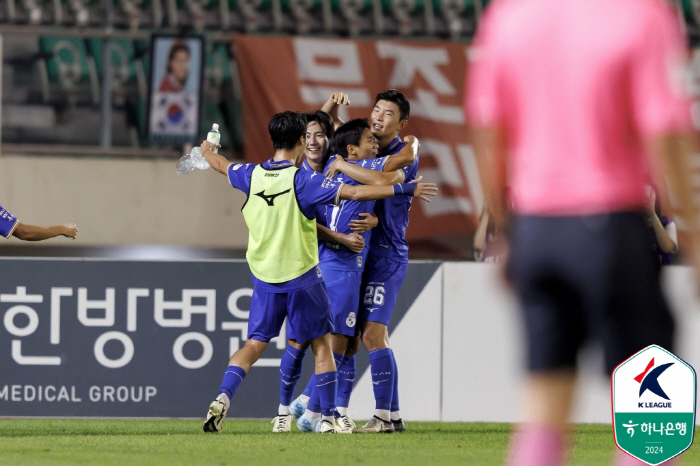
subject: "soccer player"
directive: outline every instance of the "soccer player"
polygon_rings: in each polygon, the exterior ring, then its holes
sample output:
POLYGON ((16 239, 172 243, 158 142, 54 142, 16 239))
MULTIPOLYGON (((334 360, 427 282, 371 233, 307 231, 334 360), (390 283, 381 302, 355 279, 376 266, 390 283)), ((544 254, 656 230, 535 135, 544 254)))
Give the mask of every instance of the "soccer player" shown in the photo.
POLYGON ((0 205, 0 236, 7 238, 13 236, 21 240, 28 241, 41 241, 59 236, 63 236, 72 239, 76 238, 78 231, 77 227, 74 223, 45 227, 38 226, 22 223, 14 216, 0 205))
MULTIPOLYGON (((274 432, 290 432, 291 423, 294 417, 301 417, 310 398, 312 390, 315 385, 315 377, 311 377, 303 393, 296 402, 296 411, 290 413, 290 408, 295 388, 302 371, 302 364, 310 342, 297 343, 290 327, 287 325, 288 344, 280 364, 280 403, 277 416, 272 420, 274 432)), ((315 172, 322 174, 330 154, 330 140, 334 133, 334 125, 329 114, 321 110, 317 110, 306 115, 307 125, 305 158, 301 165, 301 169, 315 172)), ((365 246, 365 238, 360 234, 376 226, 376 217, 371 215, 358 221, 355 230, 345 233, 327 228, 325 205, 317 205, 316 216, 318 237, 324 241, 342 245, 350 251, 360 254, 365 246)), ((338 388, 340 394, 344 392, 347 377, 340 374, 338 388)), ((308 431, 314 431, 316 422, 308 424, 308 431)), ((323 273, 323 264, 319 264, 323 273)), ((336 367, 340 360, 336 358, 336 367)), ((320 409, 317 417, 320 421, 320 409)))
MULTIPOLYGON (((354 385, 355 373, 355 355, 359 346, 359 335, 357 327, 362 275, 368 250, 364 249, 361 254, 356 254, 334 243, 326 241, 320 245, 320 264, 328 290, 335 329, 332 333, 332 346, 340 375, 337 403, 339 416, 337 422, 344 431, 351 432, 355 426, 348 414, 349 399, 354 385)), ((375 171, 381 172, 386 164, 398 164, 397 159, 407 158, 414 159, 418 149, 418 141, 410 135, 411 144, 401 153, 390 157, 374 158, 377 150, 377 145, 366 119, 358 119, 347 122, 338 128, 331 144, 335 157, 341 157, 351 164, 375 171)), ((343 201, 337 206, 328 206, 326 214, 328 225, 334 231, 350 232, 351 223, 364 213, 368 213, 374 211, 374 202, 343 201)), ((314 421, 320 418, 317 391, 312 391, 311 399, 304 414, 297 423, 300 431, 312 431, 314 421)), ((387 174, 385 185, 403 181, 403 174, 399 169, 387 174)), ((350 185, 360 185, 357 181, 341 173, 333 180, 350 185)), ((297 400, 295 411, 300 410, 305 400, 297 400)), ((365 240, 369 239, 370 233, 364 233, 365 240)))
MULTIPOLYGON (((398 388, 398 372, 395 358, 389 343, 388 327, 398 294, 406 274, 408 263, 408 243, 405 237, 411 201, 395 198, 377 201, 375 211, 379 219, 379 225, 373 232, 363 279, 363 296, 360 314, 362 341, 369 354, 374 393, 376 402, 374 416, 364 427, 354 429, 354 432, 367 433, 405 431, 405 425, 400 414, 398 388)), ((402 93, 392 89, 377 94, 370 118, 372 133, 378 143, 380 157, 396 154, 402 150, 406 143, 399 138, 399 133, 406 127, 410 113, 410 103, 402 93)), ((337 170, 364 184, 375 184, 381 182, 381 174, 339 160, 333 162, 328 172, 332 176, 337 170)), ((416 155, 411 159, 402 160, 397 164, 384 164, 383 172, 389 172, 400 169, 405 183, 416 179, 420 159, 416 155)), ((337 108, 332 115, 337 115, 337 108)))
MULTIPOLYGON (((660 187, 664 180, 659 168, 664 165, 672 194, 687 225, 689 256, 696 267, 700 262, 700 227, 691 189, 688 160, 696 144, 690 117, 690 101, 684 90, 683 66, 687 48, 671 6, 657 0, 575 0, 569 1, 529 0, 517 2, 493 2, 482 17, 475 42, 474 60, 470 67, 465 106, 468 119, 475 130, 475 141, 486 191, 493 195, 494 218, 503 226, 506 191, 514 214, 511 224, 509 276, 520 299, 526 329, 528 374, 525 386, 525 423, 511 439, 509 465, 555 466, 564 463, 566 427, 573 399, 577 351, 586 338, 594 338, 603 344, 607 374, 632 354, 653 343, 673 351, 674 322, 662 294, 647 230, 645 187, 651 170, 660 187)), ((643 465, 640 461, 618 451, 616 465, 643 465)))
POLYGON ((248 337, 245 345, 232 355, 217 397, 211 404, 203 428, 205 432, 220 432, 230 405, 230 401, 251 367, 260 357, 271 339, 277 336, 286 316, 297 342, 310 341, 316 359, 315 370, 323 417, 318 429, 321 433, 336 433, 334 415, 337 390, 337 373, 330 346, 330 331, 334 329, 330 318, 328 298, 318 264, 318 250, 315 213, 316 205, 339 203, 341 199, 370 200, 401 195, 418 197, 425 200, 437 193, 435 185, 423 183, 404 183, 391 186, 350 186, 332 182, 318 173, 296 169, 306 147, 306 120, 300 113, 283 111, 270 120, 269 131, 275 152, 273 158, 262 164, 232 164, 211 150, 215 146, 205 140, 200 147, 201 153, 214 170, 226 176, 233 187, 246 193, 247 199, 242 209, 249 232, 247 259, 253 275, 254 288, 248 325, 248 337))

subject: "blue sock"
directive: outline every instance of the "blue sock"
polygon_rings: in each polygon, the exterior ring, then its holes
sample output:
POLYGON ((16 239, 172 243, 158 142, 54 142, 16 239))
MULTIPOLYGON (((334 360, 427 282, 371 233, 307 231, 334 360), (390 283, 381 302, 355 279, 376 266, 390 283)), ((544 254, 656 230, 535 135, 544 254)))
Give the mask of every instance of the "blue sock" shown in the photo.
POLYGON ((228 396, 230 401, 246 375, 246 373, 241 367, 232 365, 227 367, 220 387, 219 394, 224 393, 228 396))
POLYGON ((302 365, 306 350, 301 350, 287 344, 287 348, 281 360, 280 367, 280 404, 283 406, 289 406, 293 398, 294 390, 302 370, 302 365))
MULTIPOLYGON (((317 382, 319 375, 315 374, 312 378, 309 383, 313 383, 311 390, 310 399, 307 408, 310 412, 318 413, 322 411, 322 406, 321 395, 317 388, 317 382)), ((344 356, 333 353, 337 368, 341 361, 344 356)))
POLYGON ((321 412, 323 416, 333 416, 336 409, 336 402, 338 382, 338 371, 331 371, 317 375, 316 380, 316 387, 315 392, 319 393, 321 408, 321 412))
POLYGON ((369 353, 370 367, 374 393, 376 404, 376 409, 386 410, 390 410, 392 398, 394 381, 392 356, 391 355, 391 349, 387 348, 383 348, 369 353))
POLYGON ((315 374, 312 374, 302 394, 308 397, 311 397, 313 388, 315 385, 315 374))
POLYGON ((336 400, 337 407, 348 408, 350 397, 354 386, 354 382, 356 374, 356 360, 354 354, 353 356, 345 357, 338 369, 339 374, 338 389, 337 402, 336 400))
POLYGON ((393 364, 393 376, 394 374, 393 390, 391 406, 391 411, 395 412, 399 411, 399 405, 398 382, 398 371, 396 362, 393 350, 391 350, 391 356, 393 364))

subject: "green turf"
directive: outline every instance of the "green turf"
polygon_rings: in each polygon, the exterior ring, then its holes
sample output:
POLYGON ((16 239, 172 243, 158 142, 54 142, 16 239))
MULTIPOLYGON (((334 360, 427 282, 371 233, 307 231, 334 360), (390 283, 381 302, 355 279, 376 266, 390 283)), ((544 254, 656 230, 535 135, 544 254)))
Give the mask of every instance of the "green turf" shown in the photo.
MULTIPOLYGON (((295 432, 288 434, 271 434, 269 422, 227 420, 222 434, 203 434, 200 421, 86 420, 0 420, 0 465, 104 465, 131 466, 151 464, 174 465, 204 464, 208 466, 269 465, 362 465, 392 464, 402 466, 421 465, 502 465, 511 425, 506 424, 417 422, 408 424, 408 432, 402 434, 325 436, 295 432)), ((573 437, 572 466, 597 466, 610 464, 614 449, 611 427, 602 425, 583 425, 577 427, 573 437)), ((683 455, 685 465, 700 465, 700 449, 692 448, 683 455)))

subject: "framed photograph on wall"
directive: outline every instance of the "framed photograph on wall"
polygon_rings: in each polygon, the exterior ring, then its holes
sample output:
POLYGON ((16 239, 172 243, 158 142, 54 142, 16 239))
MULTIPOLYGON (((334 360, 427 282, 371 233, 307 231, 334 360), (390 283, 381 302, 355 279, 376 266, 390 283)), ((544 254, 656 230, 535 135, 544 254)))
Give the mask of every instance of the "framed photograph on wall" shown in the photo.
POLYGON ((204 37, 197 36, 153 35, 151 42, 149 90, 148 105, 147 130, 149 142, 156 142, 180 144, 196 142, 198 137, 203 85, 204 51, 204 37))

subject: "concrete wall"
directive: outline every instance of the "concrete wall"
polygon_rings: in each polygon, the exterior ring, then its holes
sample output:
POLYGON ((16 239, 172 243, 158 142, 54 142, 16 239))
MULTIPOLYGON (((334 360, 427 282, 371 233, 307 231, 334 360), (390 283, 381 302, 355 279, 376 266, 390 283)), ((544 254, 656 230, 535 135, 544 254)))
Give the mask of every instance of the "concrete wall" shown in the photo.
MULTIPOLYGON (((158 244, 199 247, 244 248, 247 243, 247 232, 240 209, 245 199, 244 194, 231 188, 225 177, 211 170, 195 172, 181 176, 176 174, 175 160, 120 160, 78 158, 13 156, 3 155, 0 159, 0 203, 25 223, 44 225, 74 222, 79 226, 79 241, 73 244, 106 246, 113 245, 158 244)), ((64 239, 52 239, 49 244, 60 245, 68 244, 64 239)), ((0 246, 17 243, 16 239, 0 242, 0 246)))
MULTIPOLYGON (((510 291, 500 282, 498 266, 478 263, 445 263, 435 274, 391 335, 391 340, 398 362, 402 414, 406 419, 479 422, 514 422, 522 420, 519 399, 524 378, 521 322, 516 300, 510 291)), ((695 368, 700 368, 700 306, 691 268, 678 266, 664 268, 664 287, 677 322, 677 354, 695 368)), ((575 422, 611 423, 610 379, 604 374, 601 349, 588 346, 581 352, 578 395, 573 416, 575 422)), ((351 400, 351 413, 360 418, 367 417, 374 405, 370 374, 368 369, 360 376, 351 400)))

